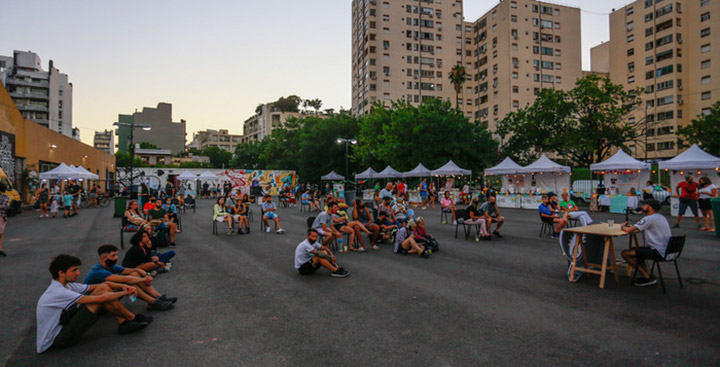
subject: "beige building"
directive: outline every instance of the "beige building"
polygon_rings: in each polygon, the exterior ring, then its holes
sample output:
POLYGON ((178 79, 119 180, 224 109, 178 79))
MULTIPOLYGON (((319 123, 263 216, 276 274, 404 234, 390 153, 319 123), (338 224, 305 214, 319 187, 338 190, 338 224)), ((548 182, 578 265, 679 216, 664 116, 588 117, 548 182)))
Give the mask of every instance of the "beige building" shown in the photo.
POLYGON ((137 148, 139 149, 135 149, 135 156, 143 161, 144 164, 148 164, 150 166, 163 165, 170 164, 172 159, 172 152, 168 149, 141 149, 137 148))
POLYGON ((495 130, 497 123, 509 113, 533 103, 537 92, 543 88, 568 90, 573 88, 577 80, 582 76, 580 9, 550 3, 527 0, 504 0, 477 20, 464 26, 470 29, 464 38, 468 49, 466 53, 466 66, 473 80, 465 85, 465 104, 472 113, 473 118, 486 124, 491 131, 495 130))
POLYGON ((216 146, 225 151, 234 152, 236 145, 240 144, 242 139, 242 135, 236 134, 230 134, 227 129, 214 130, 212 129, 208 129, 205 131, 200 131, 194 134, 193 141, 189 146, 201 150, 212 146, 216 146))
POLYGON ((110 154, 114 154, 114 134, 113 130, 105 130, 101 132, 96 131, 94 135, 94 140, 93 144, 94 148, 101 150, 110 154))
POLYGON ((271 103, 268 103, 258 106, 256 114, 245 121, 243 127, 243 134, 240 143, 246 143, 254 141, 262 141, 266 136, 270 135, 275 128, 283 127, 288 118, 292 117, 301 118, 306 116, 299 112, 284 112, 279 110, 271 103))
MULTIPOLYGON (((643 103, 630 118, 637 123, 641 138, 629 144, 636 158, 669 158, 679 153, 676 142, 678 128, 685 126, 699 114, 706 113, 720 95, 720 29, 720 1, 714 0, 638 0, 610 14, 610 42, 596 47, 591 56, 606 57, 598 47, 606 48, 609 62, 608 69, 612 81, 628 88, 644 88, 647 93, 643 97, 643 103)), ((598 66, 605 63, 598 61, 598 66)))
POLYGON ((352 113, 357 116, 368 113, 374 102, 380 101, 388 107, 392 101, 404 99, 416 104, 426 98, 435 97, 455 101, 455 91, 449 80, 450 69, 462 61, 466 46, 463 40, 463 0, 430 1, 392 0, 352 0, 352 113))

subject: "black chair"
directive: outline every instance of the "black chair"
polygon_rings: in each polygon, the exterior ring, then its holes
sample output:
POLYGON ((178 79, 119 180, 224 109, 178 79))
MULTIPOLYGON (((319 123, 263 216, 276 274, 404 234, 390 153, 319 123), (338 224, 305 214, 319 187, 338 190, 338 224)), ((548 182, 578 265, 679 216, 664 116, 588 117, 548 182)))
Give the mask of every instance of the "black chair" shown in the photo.
MULTIPOLYGON (((308 229, 312 228, 312 226, 316 218, 315 216, 312 216, 307 218, 306 222, 307 226, 308 229)), ((331 242, 329 246, 330 250, 334 252, 338 250, 337 241, 336 239, 331 242)), ((320 243, 324 243, 324 235, 318 233, 318 240, 320 243)))
POLYGON ((214 235, 218 235, 217 224, 218 223, 217 220, 212 220, 212 227, 213 225, 212 234, 214 235))
POLYGON ((579 219, 570 217, 568 219, 568 223, 566 227, 566 228, 570 228, 577 227, 579 222, 579 219))
POLYGON ((441 218, 441 223, 443 224, 447 223, 448 219, 452 217, 452 213, 449 207, 445 208, 442 208, 441 206, 441 215, 440 220, 441 218))
POLYGON ((542 236, 546 233, 546 231, 549 236, 553 234, 554 232, 554 223, 552 219, 553 218, 546 218, 544 217, 538 212, 541 222, 541 228, 540 232, 539 237, 544 237, 542 236))
MULTIPOLYGON (((665 295, 666 291, 660 265, 659 262, 672 262, 674 263, 680 286, 680 288, 683 288, 682 280, 679 271, 677 260, 680 256, 684 247, 686 236, 674 236, 670 238, 667 248, 665 256, 663 257, 659 255, 644 257, 646 256, 636 256, 637 259, 649 260, 653 261, 652 266, 650 270, 650 274, 653 275, 656 264, 657 267, 663 292, 665 295)), ((637 274, 637 268, 636 266, 632 279, 633 283, 637 274)))
POLYGON ((259 219, 260 225, 260 230, 262 233, 265 229, 264 212, 261 206, 260 211, 260 221, 259 219))
POLYGON ((466 209, 457 209, 455 212, 456 216, 455 233, 455 238, 457 238, 458 231, 458 227, 462 225, 465 236, 466 241, 469 237, 470 231, 471 231, 471 227, 465 223, 465 220, 468 215, 466 209))

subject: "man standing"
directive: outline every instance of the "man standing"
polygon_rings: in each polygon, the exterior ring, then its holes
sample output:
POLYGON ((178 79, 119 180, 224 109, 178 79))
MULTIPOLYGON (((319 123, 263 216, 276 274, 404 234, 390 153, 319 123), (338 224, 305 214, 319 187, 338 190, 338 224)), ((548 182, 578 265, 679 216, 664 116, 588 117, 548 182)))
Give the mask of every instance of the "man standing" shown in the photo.
POLYGON ((320 267, 324 267, 332 271, 331 277, 343 278, 348 276, 349 272, 336 264, 336 259, 329 248, 317 242, 318 234, 317 230, 310 228, 307 232, 307 238, 296 247, 294 265, 301 275, 309 275, 320 269, 320 267))
POLYGON ((685 181, 679 183, 676 187, 676 191, 680 202, 678 214, 674 228, 679 228, 680 221, 689 207, 693 213, 698 229, 702 228, 698 213, 698 196, 697 192, 698 188, 698 184, 694 180, 692 176, 687 176, 685 181))
POLYGON ((671 234, 671 230, 668 221, 658 212, 662 205, 656 200, 647 200, 643 202, 642 211, 646 216, 632 226, 628 226, 625 222, 620 228, 627 233, 631 233, 640 231, 644 231, 645 244, 648 246, 634 248, 622 251, 621 256, 632 266, 636 266, 642 277, 633 283, 637 286, 646 286, 656 284, 657 282, 650 272, 644 260, 637 259, 637 255, 641 254, 645 257, 649 257, 653 255, 658 255, 664 258, 671 234))
POLYGON ((427 179, 423 177, 423 181, 420 185, 420 191, 422 202, 422 210, 426 209, 429 194, 428 193, 428 188, 427 179))
POLYGON ((618 195, 619 193, 619 188, 616 183, 616 178, 611 178, 611 182, 607 189, 608 193, 608 195, 618 195))
POLYGON ((85 332, 97 321, 99 311, 104 310, 110 312, 118 321, 120 334, 130 333, 143 329, 152 321, 152 317, 139 314, 135 315, 128 311, 118 300, 122 296, 136 294, 135 288, 126 285, 110 282, 92 285, 81 284, 75 283, 79 275, 80 258, 63 254, 54 258, 49 267, 53 280, 38 301, 36 310, 37 324, 37 352, 42 353, 52 348, 62 348, 71 346, 77 343, 85 332))
POLYGON ((496 202, 496 196, 489 196, 489 200, 481 205, 480 210, 484 215, 487 225, 488 232, 491 232, 492 223, 497 223, 495 230, 491 233, 500 239, 502 236, 499 232, 499 230, 505 221, 504 217, 500 215, 496 202))
POLYGON ((72 209, 72 215, 78 215, 78 203, 80 199, 80 195, 81 189, 79 185, 74 181, 70 181, 68 188, 69 193, 73 196, 72 205, 71 203, 72 209))
POLYGON ((268 222, 268 218, 274 220, 276 227, 276 232, 279 234, 283 234, 285 231, 281 228, 278 215, 276 214, 277 208, 276 204, 272 202, 271 195, 267 194, 264 196, 264 200, 261 206, 264 214, 262 220, 264 221, 266 228, 266 232, 270 232, 271 230, 268 222))

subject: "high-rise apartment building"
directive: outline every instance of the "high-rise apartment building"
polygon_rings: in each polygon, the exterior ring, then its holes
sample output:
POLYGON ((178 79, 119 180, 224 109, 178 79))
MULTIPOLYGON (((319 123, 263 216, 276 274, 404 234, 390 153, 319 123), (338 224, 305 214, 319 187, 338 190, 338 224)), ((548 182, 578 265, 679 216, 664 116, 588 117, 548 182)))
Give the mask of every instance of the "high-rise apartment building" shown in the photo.
POLYGON ((243 135, 241 139, 241 143, 246 143, 256 141, 260 141, 271 134, 274 129, 285 126, 286 120, 291 117, 300 118, 305 116, 299 112, 286 112, 279 109, 272 103, 267 103, 258 106, 256 110, 256 114, 246 120, 243 126, 243 135))
POLYGON ((510 0, 502 1, 480 18, 471 22, 463 22, 462 1, 390 1, 353 0, 353 25, 352 66, 353 114, 358 115, 367 113, 373 102, 406 99, 416 103, 428 97, 450 99, 455 104, 455 90, 449 79, 450 70, 456 63, 464 66, 468 76, 459 96, 460 108, 468 118, 485 123, 493 131, 506 114, 532 103, 541 88, 571 89, 582 75, 580 9, 532 0, 510 0))
POLYGON ((54 63, 50 59, 48 71, 42 69, 40 57, 36 53, 15 50, 12 57, 6 56, 0 56, 0 80, 7 90, 23 117, 67 136, 79 139, 79 129, 73 129, 72 106, 73 86, 68 80, 68 75, 61 73, 54 67, 54 63))
MULTIPOLYGON (((643 96, 642 106, 636 109, 631 118, 638 126, 639 139, 629 144, 636 158, 669 158, 678 154, 677 135, 678 129, 687 125, 701 113, 708 113, 711 106, 720 96, 720 23, 720 0, 639 0, 610 13, 610 46, 602 45, 596 47, 606 47, 608 53, 610 78, 615 83, 624 85, 626 89, 643 88, 647 92, 643 96)), ((600 51, 599 56, 604 57, 600 51)))
POLYGON ((455 101, 455 92, 449 78, 451 68, 462 61, 465 45, 463 38, 463 13, 462 0, 352 0, 352 114, 357 115, 367 114, 375 101, 379 101, 387 105, 392 101, 404 99, 416 104, 427 98, 433 97, 455 101))
POLYGON ((105 130, 101 132, 96 131, 94 135, 94 140, 93 144, 95 148, 106 152, 110 154, 114 154, 114 132, 111 130, 105 130))
MULTIPOLYGON (((166 103, 158 103, 157 108, 146 107, 140 112, 135 112, 131 115, 119 115, 119 122, 124 123, 148 124, 152 127, 148 130, 136 128, 132 130, 134 143, 140 143, 145 142, 150 143, 156 146, 160 149, 165 149, 170 151, 172 155, 177 155, 185 150, 186 138, 186 121, 181 119, 180 122, 172 122, 172 104, 166 103)), ((127 152, 129 147, 130 127, 126 126, 119 126, 116 132, 118 139, 118 151, 127 152)))
POLYGON ((192 147, 200 150, 214 146, 226 151, 234 152, 237 145, 241 143, 242 135, 234 134, 230 134, 227 129, 213 130, 215 129, 208 129, 204 131, 199 131, 194 134, 193 141, 188 147, 192 147))

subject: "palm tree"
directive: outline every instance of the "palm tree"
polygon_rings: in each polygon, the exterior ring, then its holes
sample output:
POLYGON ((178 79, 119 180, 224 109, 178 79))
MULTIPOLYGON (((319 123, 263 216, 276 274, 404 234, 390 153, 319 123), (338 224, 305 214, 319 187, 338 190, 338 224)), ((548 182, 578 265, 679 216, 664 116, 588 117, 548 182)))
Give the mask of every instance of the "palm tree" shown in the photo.
POLYGON ((464 66, 460 64, 455 64, 457 65, 453 66, 449 75, 449 79, 454 86, 456 93, 456 108, 458 111, 460 110, 459 105, 459 95, 462 90, 463 85, 465 82, 468 75, 464 66))

